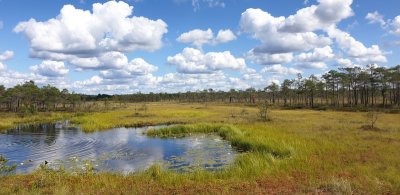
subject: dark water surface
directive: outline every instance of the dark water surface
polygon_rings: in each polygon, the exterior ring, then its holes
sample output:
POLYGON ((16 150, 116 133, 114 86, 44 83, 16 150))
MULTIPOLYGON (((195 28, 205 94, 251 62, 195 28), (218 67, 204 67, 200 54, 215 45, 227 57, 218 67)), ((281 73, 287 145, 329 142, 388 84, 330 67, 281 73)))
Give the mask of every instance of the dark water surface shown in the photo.
POLYGON ((63 167, 71 171, 80 171, 85 169, 89 166, 93 167, 95 171, 112 171, 126 174, 143 170, 156 163, 161 165, 166 168, 178 171, 188 171, 198 168, 204 168, 213 171, 219 170, 224 168, 224 166, 232 162, 235 154, 229 143, 216 135, 197 135, 184 138, 174 139, 168 139, 150 138, 143 134, 144 131, 151 128, 159 128, 163 126, 136 128, 117 128, 99 132, 91 133, 84 133, 78 128, 72 127, 66 122, 60 122, 53 124, 31 125, 18 127, 16 129, 0 132, 0 154, 6 157, 12 163, 18 164, 16 173, 26 173, 38 169, 39 165, 47 161, 49 162, 48 167, 55 168, 63 167))

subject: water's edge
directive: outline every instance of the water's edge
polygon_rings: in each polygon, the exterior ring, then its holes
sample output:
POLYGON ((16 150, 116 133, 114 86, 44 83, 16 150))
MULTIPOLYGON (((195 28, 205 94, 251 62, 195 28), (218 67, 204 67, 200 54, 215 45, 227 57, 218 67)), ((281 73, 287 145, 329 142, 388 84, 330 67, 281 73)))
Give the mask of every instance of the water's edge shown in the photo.
POLYGON ((72 125, 67 121, 61 122, 31 125, 21 125, 13 129, 0 132, 0 154, 9 159, 9 164, 16 163, 18 166, 14 173, 21 174, 26 174, 38 169, 41 165, 47 168, 56 169, 65 169, 72 172, 84 171, 107 172, 114 172, 126 174, 145 170, 154 164, 158 164, 167 169, 180 172, 192 171, 198 169, 203 169, 211 171, 217 171, 222 170, 232 162, 236 153, 232 148, 229 142, 216 135, 194 135, 183 138, 175 139, 174 138, 166 139, 155 138, 146 136, 143 132, 149 129, 156 129, 169 126, 171 125, 161 125, 136 128, 115 128, 97 132, 87 133, 83 132, 80 128, 72 125))

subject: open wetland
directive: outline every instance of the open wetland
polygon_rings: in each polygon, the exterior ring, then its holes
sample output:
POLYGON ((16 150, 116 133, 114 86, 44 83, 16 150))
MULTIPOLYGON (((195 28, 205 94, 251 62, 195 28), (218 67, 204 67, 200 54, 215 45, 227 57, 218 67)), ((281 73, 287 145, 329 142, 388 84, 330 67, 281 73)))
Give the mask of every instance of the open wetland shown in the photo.
POLYGON ((367 112, 357 112, 271 109, 268 114, 271 120, 265 121, 259 119, 259 108, 242 105, 163 103, 148 103, 146 111, 135 111, 136 105, 109 111, 71 114, 62 112, 23 117, 3 113, 0 123, 4 130, 0 131, 0 154, 8 160, 7 165, 17 164, 16 169, 11 172, 3 172, 0 178, 0 194, 177 194, 398 194, 400 190, 400 125, 399 114, 380 113, 374 128, 366 129, 362 127, 370 123, 367 112), (71 124, 66 122, 46 123, 46 121, 64 121, 69 120, 71 124), (40 125, 20 125, 22 124, 42 124, 40 125))

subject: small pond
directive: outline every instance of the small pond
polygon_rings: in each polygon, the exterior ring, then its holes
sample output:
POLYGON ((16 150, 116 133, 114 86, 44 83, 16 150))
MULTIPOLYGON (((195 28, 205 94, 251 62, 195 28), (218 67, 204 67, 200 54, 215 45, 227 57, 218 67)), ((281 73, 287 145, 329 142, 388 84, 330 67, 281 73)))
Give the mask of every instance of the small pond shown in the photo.
POLYGON ((198 168, 202 168, 212 171, 216 171, 220 170, 233 161, 235 153, 230 144, 216 135, 195 135, 183 138, 175 138, 167 139, 153 138, 146 136, 143 132, 149 129, 163 127, 159 126, 138 128, 118 128, 92 133, 85 133, 79 128, 70 126, 68 122, 59 122, 52 124, 31 125, 21 126, 11 130, 0 132, 0 154, 10 160, 9 163, 18 165, 15 173, 28 173, 36 169, 47 160, 48 164, 46 166, 56 169, 62 167, 70 171, 86 169, 88 163, 97 172, 107 171, 108 172, 116 172, 126 174, 144 170, 154 164, 158 164, 166 168, 180 172, 193 170, 198 168))

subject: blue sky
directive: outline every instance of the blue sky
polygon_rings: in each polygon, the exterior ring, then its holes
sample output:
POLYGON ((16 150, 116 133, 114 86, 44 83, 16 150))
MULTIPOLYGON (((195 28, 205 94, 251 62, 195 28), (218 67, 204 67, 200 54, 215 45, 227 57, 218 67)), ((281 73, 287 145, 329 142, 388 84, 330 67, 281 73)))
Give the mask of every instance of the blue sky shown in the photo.
POLYGON ((191 91, 213 88, 217 90, 244 89, 251 87, 263 88, 272 82, 280 83, 287 78, 294 78, 298 72, 306 77, 312 74, 320 75, 331 69, 356 66, 364 67, 368 64, 390 67, 400 63, 400 3, 395 0, 387 0, 384 4, 378 1, 346 0, 172 0, 84 1, 43 0, 39 1, 25 0, 0 0, 0 85, 10 87, 28 80, 33 80, 40 85, 50 84, 73 91, 93 94, 102 93, 113 94, 143 92, 164 92, 191 91))

